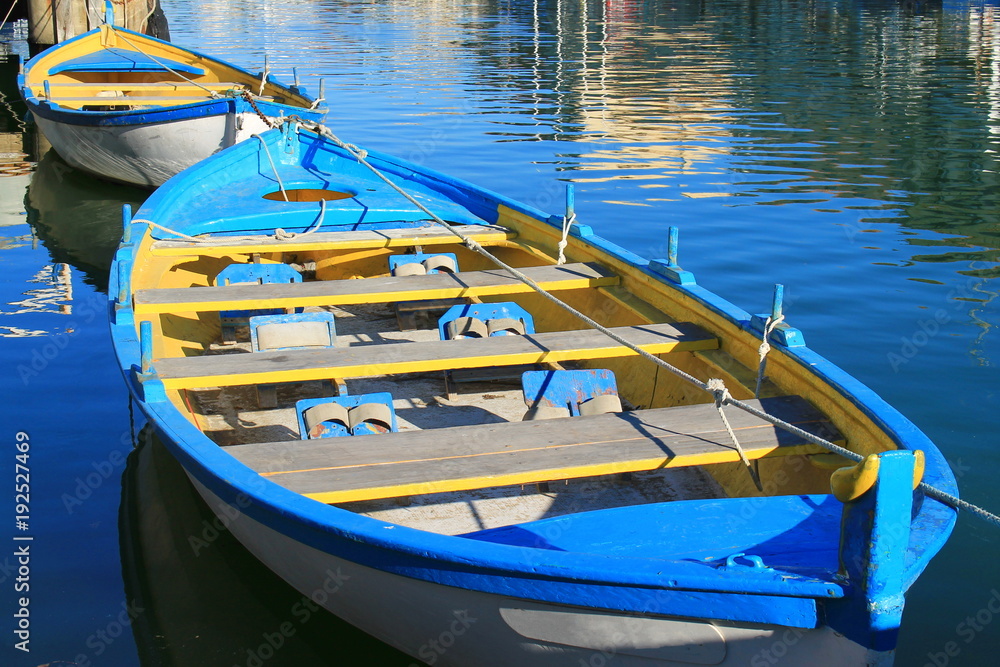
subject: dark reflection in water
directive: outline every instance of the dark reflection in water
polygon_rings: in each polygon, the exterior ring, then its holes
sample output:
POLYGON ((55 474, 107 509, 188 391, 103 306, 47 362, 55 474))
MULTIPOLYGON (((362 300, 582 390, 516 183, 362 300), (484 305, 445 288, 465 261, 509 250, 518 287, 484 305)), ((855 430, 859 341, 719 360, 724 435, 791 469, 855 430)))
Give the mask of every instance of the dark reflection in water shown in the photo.
POLYGON ((145 429, 139 434, 140 445, 129 456, 123 476, 122 501, 119 522, 123 576, 129 608, 139 610, 131 626, 143 667, 218 667, 276 665, 384 665, 388 667, 414 665, 413 661, 319 608, 313 600, 288 586, 242 547, 199 497, 180 466, 153 434, 145 429))
MULTIPOLYGON (((831 0, 543 0, 473 0, 466 2, 307 0, 232 1, 164 0, 174 40, 259 70, 265 51, 277 76, 290 81, 293 65, 312 92, 325 76, 333 127, 343 138, 435 167, 557 213, 564 179, 576 182, 578 215, 598 232, 647 257, 662 255, 665 225, 682 226, 682 261, 703 284, 744 307, 763 306, 773 282, 787 282, 792 324, 803 328, 811 345, 884 395, 938 442, 960 476, 964 495, 996 509, 997 336, 997 279, 1000 242, 1000 10, 995 2, 918 2, 831 0)), ((224 532, 196 555, 190 541, 215 521, 159 445, 144 445, 129 461, 121 511, 121 565, 110 550, 82 562, 67 554, 39 573, 38 619, 62 619, 64 636, 39 634, 40 655, 68 658, 86 649, 86 640, 117 608, 79 582, 98 581, 104 594, 123 571, 129 598, 151 611, 134 625, 138 662, 154 665, 243 665, 286 620, 302 596, 280 583, 224 532)), ((8 393, 29 395, 10 423, 24 429, 22 413, 34 415, 39 461, 56 499, 107 456, 107 441, 118 442, 126 408, 107 402, 123 390, 106 342, 106 323, 96 323, 26 388, 13 369, 8 393), (51 396, 66 396, 57 425, 51 417, 51 396)), ((121 227, 121 203, 141 201, 148 193, 95 181, 47 155, 27 198, 31 222, 54 263, 67 262, 83 272, 86 285, 73 293, 74 307, 106 289, 108 265, 121 227)), ((898 663, 921 665, 961 638, 954 628, 991 601, 999 536, 976 524, 960 523, 958 532, 910 594, 898 663)), ((325 615, 314 616, 264 665, 407 664, 411 662, 325 615)), ((104 531, 117 515, 100 516, 93 500, 85 524, 56 502, 47 519, 50 543, 104 531)), ((986 630, 964 644, 953 665, 990 665, 1000 647, 1000 634, 986 630)), ((8 339, 0 357, 12 369, 27 362, 46 339, 8 339)), ((56 313, 19 315, 22 329, 51 331, 56 313)), ((5 248, 4 266, 43 261, 23 248, 5 248)), ((35 283, 11 286, 11 303, 35 283)))
POLYGON ((74 169, 66 163, 51 149, 39 161, 28 188, 25 203, 29 223, 33 226, 36 234, 45 244, 55 262, 66 262, 83 272, 85 281, 106 294, 111 262, 121 237, 123 223, 122 212, 123 204, 130 204, 135 212, 150 192, 138 188, 106 182, 74 169))

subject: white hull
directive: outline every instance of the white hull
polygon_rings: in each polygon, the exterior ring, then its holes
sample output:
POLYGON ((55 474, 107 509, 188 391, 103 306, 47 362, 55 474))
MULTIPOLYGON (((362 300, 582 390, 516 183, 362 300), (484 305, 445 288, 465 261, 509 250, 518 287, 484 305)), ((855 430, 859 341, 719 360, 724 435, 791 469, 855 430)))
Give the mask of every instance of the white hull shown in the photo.
POLYGON ((61 157, 72 166, 102 178, 145 187, 157 187, 175 174, 223 149, 269 129, 255 113, 228 114, 141 125, 71 125, 36 116, 36 123, 61 157))
POLYGON ((887 667, 892 664, 892 653, 873 653, 826 627, 809 631, 772 625, 740 625, 632 615, 538 603, 416 580, 371 568, 311 548, 261 524, 221 500, 196 481, 191 480, 213 511, 250 552, 305 596, 301 609, 291 611, 302 623, 314 603, 385 642, 429 664, 459 667, 545 666, 549 667, 710 665, 764 667, 770 665, 814 667, 870 666, 887 667))

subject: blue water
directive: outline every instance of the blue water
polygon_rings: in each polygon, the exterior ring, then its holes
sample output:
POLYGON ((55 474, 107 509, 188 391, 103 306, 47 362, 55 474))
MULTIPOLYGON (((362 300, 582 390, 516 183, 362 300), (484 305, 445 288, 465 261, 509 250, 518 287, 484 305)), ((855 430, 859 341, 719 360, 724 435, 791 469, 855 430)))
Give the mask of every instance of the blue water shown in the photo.
MULTIPOLYGON (((276 76, 291 81, 293 65, 312 92, 325 77, 331 125, 343 139, 406 157, 558 213, 565 181, 575 183, 577 214, 599 233, 646 257, 663 256, 668 225, 681 229, 680 262, 706 286, 752 312, 766 311, 774 283, 786 285, 786 316, 816 349, 874 389, 930 435, 954 466, 965 498, 998 509, 1000 349, 1000 264, 1000 7, 984 2, 593 1, 350 2, 338 0, 270 0, 258 3, 163 0, 173 40, 258 69, 266 52, 276 76)), ((31 501, 29 530, 16 530, 10 481, 0 557, 4 665, 36 665, 59 660, 89 665, 247 665, 267 654, 267 639, 286 619, 296 630, 264 664, 411 664, 409 660, 320 614, 302 620, 292 612, 299 597, 256 566, 224 533, 197 550, 190 536, 212 536, 212 526, 178 472, 152 444, 133 454, 128 401, 111 357, 102 300, 122 202, 141 202, 145 192, 102 184, 70 170, 49 154, 40 165, 23 215, 24 184, 3 190, 0 235, 0 361, 3 387, 0 476, 13 480, 16 432, 30 434, 31 501), (31 536, 30 655, 13 650, 14 572, 10 571, 15 536, 31 536), (161 514, 160 501, 187 511, 161 514)), ((1000 530, 963 516, 951 540, 909 594, 897 665, 994 665, 999 648, 1000 530)))

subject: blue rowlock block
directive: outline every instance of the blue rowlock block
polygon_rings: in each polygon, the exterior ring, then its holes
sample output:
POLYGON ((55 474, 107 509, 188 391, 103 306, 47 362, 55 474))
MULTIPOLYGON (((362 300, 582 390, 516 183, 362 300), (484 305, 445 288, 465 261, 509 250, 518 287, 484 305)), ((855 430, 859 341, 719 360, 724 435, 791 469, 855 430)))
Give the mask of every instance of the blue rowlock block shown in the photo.
POLYGON ((504 326, 519 322, 525 335, 535 333, 534 323, 531 314, 514 302, 500 302, 496 303, 465 304, 451 307, 438 321, 439 335, 442 341, 455 338, 451 324, 460 322, 465 318, 477 320, 484 325, 476 331, 465 331, 460 337, 480 337, 504 335, 510 335, 518 333, 504 326))
POLYGON ((342 396, 300 400, 295 404, 300 434, 302 440, 329 437, 344 437, 354 435, 367 435, 398 431, 396 416, 394 411, 392 395, 388 391, 354 396, 342 396))
POLYGON ((571 416, 579 416, 581 412, 581 404, 600 396, 618 396, 615 374, 609 369, 586 369, 582 370, 526 371, 522 376, 522 384, 525 404, 531 408, 541 407, 545 408, 568 409, 571 416))

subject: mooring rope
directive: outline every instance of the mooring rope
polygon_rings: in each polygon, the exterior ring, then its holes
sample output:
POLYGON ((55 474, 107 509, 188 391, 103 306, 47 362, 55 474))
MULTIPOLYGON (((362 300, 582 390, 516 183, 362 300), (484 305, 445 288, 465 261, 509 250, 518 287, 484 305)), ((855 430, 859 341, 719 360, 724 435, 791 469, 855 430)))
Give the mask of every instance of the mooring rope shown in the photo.
POLYGON ((572 225, 575 224, 576 218, 575 212, 563 217, 561 238, 557 245, 558 254, 557 265, 565 265, 566 259, 564 252, 568 244, 568 238, 572 225))
POLYGON ((17 4, 17 0, 13 0, 13 1, 2 22, 0 22, 0 27, 6 24, 13 11, 17 4))
MULTIPOLYGON (((297 233, 290 233, 281 228, 276 228, 272 236, 276 241, 290 241, 316 232, 321 228, 325 220, 327 201, 320 199, 320 212, 316 222, 304 231, 297 233)), ((208 243, 213 244, 220 240, 218 236, 197 237, 188 235, 147 219, 135 218, 129 222, 139 224, 145 224, 190 242, 200 244, 208 243)), ((234 235, 235 236, 220 237, 229 242, 250 241, 260 240, 260 236, 234 235)))
POLYGON ((784 320, 784 315, 778 315, 778 317, 769 316, 766 320, 761 343, 758 350, 759 356, 759 362, 754 395, 756 398, 760 398, 760 392, 764 376, 766 364, 766 358, 771 348, 769 342, 769 338, 774 329, 784 320))
MULTIPOLYGON (((720 406, 732 405, 807 441, 854 462, 863 461, 864 456, 813 434, 731 396, 720 378, 705 382, 639 347, 548 292, 529 277, 492 254, 477 242, 450 225, 391 180, 367 160, 367 151, 341 140, 326 126, 316 123, 303 123, 306 127, 325 137, 350 154, 381 180, 440 225, 462 240, 465 246, 488 259, 531 288, 541 296, 623 346, 702 390, 713 394, 720 406), (724 390, 724 395, 716 394, 724 390)), ((927 495, 956 509, 965 509, 1000 528, 1000 516, 922 482, 917 487, 927 495)))
POLYGON ((253 134, 252 136, 260 140, 261 145, 264 150, 273 172, 285 202, 290 202, 288 195, 266 143, 266 141, 258 134, 253 134))
POLYGON ((762 492, 764 490, 757 472, 747 457, 729 421, 724 412, 723 407, 727 400, 731 398, 729 392, 724 383, 721 379, 710 379, 707 384, 708 390, 712 392, 715 399, 715 405, 722 421, 740 457, 757 489, 762 492))

